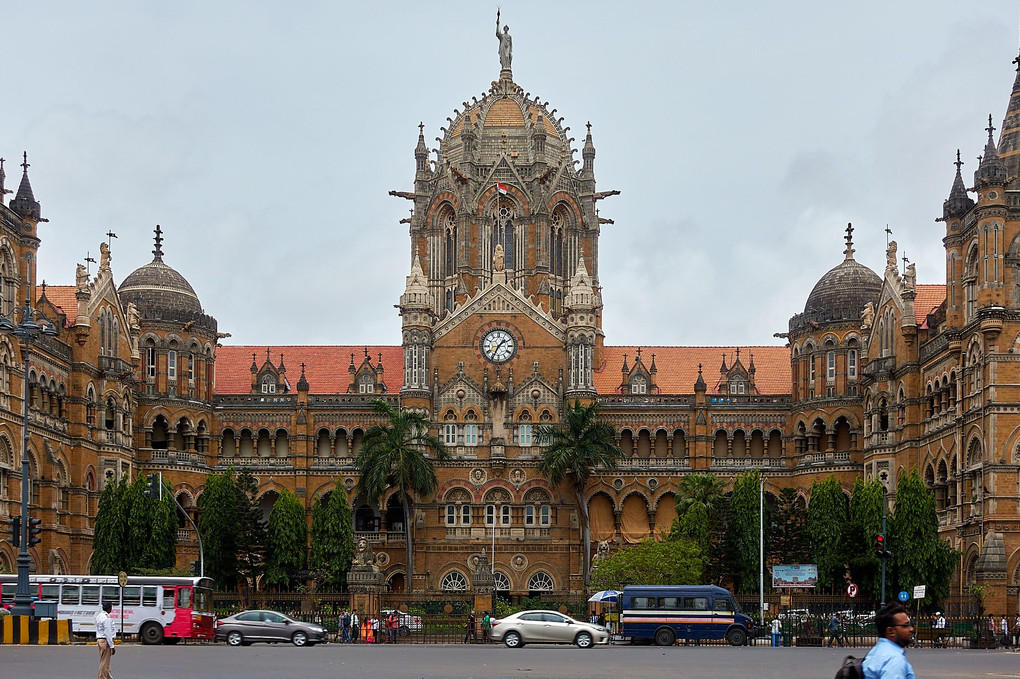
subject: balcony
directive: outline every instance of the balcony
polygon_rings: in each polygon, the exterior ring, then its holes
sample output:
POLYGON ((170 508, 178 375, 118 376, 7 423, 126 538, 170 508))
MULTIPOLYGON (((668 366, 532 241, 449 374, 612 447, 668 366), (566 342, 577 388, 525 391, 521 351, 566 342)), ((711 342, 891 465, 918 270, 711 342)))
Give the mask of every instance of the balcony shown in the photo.
POLYGON ((171 464, 180 464, 193 465, 204 464, 204 454, 200 454, 192 451, 184 451, 169 449, 150 449, 150 459, 152 463, 171 464))
POLYGON ((851 451, 837 451, 835 452, 818 452, 806 453, 800 456, 798 463, 799 467, 809 466, 830 465, 845 465, 851 463, 851 451))
POLYGON ((687 469, 690 465, 689 458, 685 457, 661 458, 632 458, 621 459, 617 463, 617 469, 646 469, 650 468, 661 469, 687 469))
POLYGON ((781 468, 786 466, 786 461, 782 458, 773 458, 769 457, 753 458, 748 457, 746 458, 716 458, 712 460, 712 469, 739 468, 781 468))
POLYGON ((363 538, 373 545, 395 545, 404 546, 406 539, 405 533, 402 531, 356 531, 354 535, 355 542, 363 538))
POLYGON ((185 543, 190 542, 191 538, 191 530, 184 528, 179 528, 177 532, 177 542, 181 543, 185 543))
POLYGON ((247 456, 243 457, 221 457, 216 461, 217 466, 224 467, 232 466, 237 467, 268 467, 277 468, 288 467, 292 465, 292 461, 290 457, 264 457, 247 456))

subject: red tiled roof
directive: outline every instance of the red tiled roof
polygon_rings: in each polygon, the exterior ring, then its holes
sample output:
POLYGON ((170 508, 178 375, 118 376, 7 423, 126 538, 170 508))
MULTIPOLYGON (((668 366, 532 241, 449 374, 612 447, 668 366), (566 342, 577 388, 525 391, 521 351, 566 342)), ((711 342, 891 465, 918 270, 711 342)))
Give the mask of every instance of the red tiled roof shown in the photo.
POLYGON ((927 315, 933 312, 946 298, 946 286, 943 284, 918 284, 916 287, 916 295, 914 303, 915 318, 919 327, 926 327, 926 319, 927 315))
MULTIPOLYGON (((46 299, 65 314, 69 325, 73 325, 76 321, 77 313, 76 287, 71 285, 47 285, 45 289, 46 299)), ((41 287, 36 289, 38 290, 36 304, 41 299, 42 293, 41 287)))
MULTIPOLYGON (((646 346, 641 347, 643 364, 650 369, 653 353, 657 371, 655 381, 661 394, 692 394, 697 379, 699 363, 703 364, 703 378, 710 394, 715 392, 720 378, 719 370, 725 352, 728 367, 735 361, 735 346, 718 347, 646 346)), ((783 346, 741 347, 741 363, 748 368, 752 354, 756 370, 754 383, 760 394, 789 394, 791 390, 791 369, 789 348, 783 346)), ((595 385, 599 394, 615 393, 621 384, 622 376, 623 355, 627 354, 628 366, 632 368, 638 347, 605 346, 604 351, 604 361, 595 374, 595 385)))
POLYGON ((259 369, 265 363, 267 347, 273 364, 278 367, 282 353, 287 372, 287 377, 292 393, 296 391, 301 372, 300 364, 305 362, 305 377, 309 384, 309 393, 320 394, 346 393, 350 382, 349 366, 353 352, 355 367, 360 367, 364 359, 364 350, 368 350, 373 366, 378 364, 380 352, 384 370, 383 377, 388 393, 399 391, 403 383, 403 354, 401 346, 276 346, 254 345, 250 346, 220 346, 216 352, 216 372, 215 391, 219 394, 249 394, 251 389, 251 366, 253 353, 259 369))

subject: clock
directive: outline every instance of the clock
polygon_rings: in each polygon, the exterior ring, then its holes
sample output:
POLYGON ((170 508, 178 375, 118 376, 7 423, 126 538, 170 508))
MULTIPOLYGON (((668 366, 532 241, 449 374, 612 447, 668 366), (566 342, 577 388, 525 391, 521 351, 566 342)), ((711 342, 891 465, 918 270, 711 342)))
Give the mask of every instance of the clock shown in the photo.
POLYGON ((480 346, 482 355, 489 361, 495 363, 505 363, 516 355, 517 345, 516 337, 508 330, 503 328, 496 328, 485 333, 482 338, 480 346))

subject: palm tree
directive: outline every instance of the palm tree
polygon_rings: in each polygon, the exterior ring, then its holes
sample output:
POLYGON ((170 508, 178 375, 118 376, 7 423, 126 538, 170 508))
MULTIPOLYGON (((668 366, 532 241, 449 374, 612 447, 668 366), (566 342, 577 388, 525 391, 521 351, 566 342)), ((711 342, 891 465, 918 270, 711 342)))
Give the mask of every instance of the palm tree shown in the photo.
POLYGON ((598 403, 585 406, 575 399, 573 406, 568 406, 564 423, 558 426, 542 425, 537 428, 538 439, 547 445, 537 468, 555 484, 559 484, 564 478, 568 479, 574 491, 575 501, 581 521, 584 554, 583 573, 586 586, 588 581, 590 558, 590 534, 588 508, 584 493, 585 486, 595 469, 614 469, 617 461, 623 457, 623 452, 615 442, 616 430, 609 424, 597 419, 598 403))
POLYGON ((677 524, 680 534, 695 541, 702 549, 705 555, 709 554, 712 530, 725 510, 724 482, 714 475, 715 474, 688 474, 680 479, 676 496, 677 524))
POLYGON ((396 408, 381 400, 376 400, 373 405, 376 412, 386 417, 387 423, 370 427, 364 437, 361 448, 355 460, 355 465, 360 472, 359 491, 364 494, 369 504, 375 504, 386 490, 394 487, 403 508, 406 549, 407 589, 411 592, 414 572, 413 560, 411 503, 413 498, 426 496, 436 491, 437 481, 433 460, 445 461, 449 454, 440 439, 429 434, 429 420, 420 412, 396 408))

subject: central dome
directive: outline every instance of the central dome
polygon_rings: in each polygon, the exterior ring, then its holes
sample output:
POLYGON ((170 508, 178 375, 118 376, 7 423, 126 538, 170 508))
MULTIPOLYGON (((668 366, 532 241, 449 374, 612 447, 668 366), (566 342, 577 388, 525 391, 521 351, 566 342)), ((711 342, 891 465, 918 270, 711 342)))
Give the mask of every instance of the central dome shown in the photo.
POLYGON ((118 292, 125 302, 133 302, 142 313, 156 309, 170 309, 201 314, 203 310, 198 297, 191 285, 180 273, 157 258, 128 275, 120 286, 118 292))
POLYGON ((804 314, 818 315, 817 320, 857 320, 868 302, 877 303, 881 292, 882 280, 874 271, 849 257, 839 265, 828 271, 816 284, 809 295, 804 310, 804 314))

